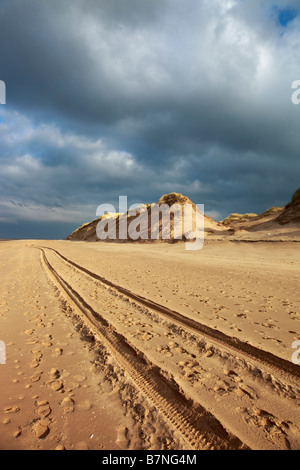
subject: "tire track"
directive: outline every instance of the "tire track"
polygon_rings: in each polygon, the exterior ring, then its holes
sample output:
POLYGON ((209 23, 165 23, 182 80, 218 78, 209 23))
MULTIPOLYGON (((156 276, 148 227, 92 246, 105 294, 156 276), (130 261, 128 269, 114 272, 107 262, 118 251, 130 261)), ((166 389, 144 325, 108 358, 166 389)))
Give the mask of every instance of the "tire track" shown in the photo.
POLYGON ((282 375, 286 375, 294 379, 300 379, 300 367, 293 363, 277 356, 267 351, 258 348, 242 341, 235 337, 231 337, 220 331, 209 327, 164 306, 136 294, 127 289, 117 285, 101 276, 92 272, 72 261, 53 248, 43 247, 52 251, 68 264, 91 277, 110 287, 116 291, 137 302, 155 311, 174 322, 208 338, 232 350, 237 353, 253 360, 278 372, 282 375))
POLYGON ((60 276, 47 259, 44 249, 40 248, 41 252, 41 259, 43 267, 50 275, 55 284, 65 295, 70 303, 80 311, 83 322, 93 333, 96 338, 107 348, 123 370, 129 375, 138 388, 159 411, 173 428, 181 435, 183 440, 193 449, 243 449, 247 448, 238 438, 228 433, 216 418, 199 404, 185 398, 179 391, 174 389, 166 378, 162 376, 159 367, 146 361, 142 353, 131 346, 125 337, 115 331, 111 324, 92 308, 68 282, 60 276))

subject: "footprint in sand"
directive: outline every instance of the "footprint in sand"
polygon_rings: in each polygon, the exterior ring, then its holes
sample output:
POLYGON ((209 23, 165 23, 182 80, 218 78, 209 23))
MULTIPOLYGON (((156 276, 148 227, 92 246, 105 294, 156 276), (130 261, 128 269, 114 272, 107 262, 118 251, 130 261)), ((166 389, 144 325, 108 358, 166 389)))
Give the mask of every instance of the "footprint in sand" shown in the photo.
POLYGON ((152 339, 154 335, 150 332, 146 332, 141 330, 137 330, 135 334, 132 336, 139 338, 141 340, 146 342, 152 339))
POLYGON ((241 313, 239 314, 234 314, 234 316, 240 318, 245 318, 243 319, 247 318, 247 315, 245 313, 241 313))
POLYGON ((62 381, 57 380, 54 380, 47 382, 47 385, 50 385, 52 390, 54 391, 58 391, 62 392, 63 390, 64 385, 62 381))
POLYGON ((84 382, 86 380, 86 376, 82 375, 77 375, 73 377, 75 381, 80 382, 84 382))
POLYGON ((20 411, 20 410, 19 406, 15 405, 14 406, 10 406, 5 408, 4 411, 5 414, 16 413, 20 411))
POLYGON ((36 411, 42 418, 46 418, 50 415, 52 411, 48 401, 44 400, 45 401, 37 401, 36 404, 36 411))
POLYGON ((214 387, 214 391, 218 393, 220 396, 227 395, 228 395, 228 392, 226 388, 225 389, 222 385, 218 385, 214 387))
POLYGON ((60 373, 58 369, 54 369, 54 368, 49 371, 50 380, 46 382, 46 385, 49 385, 53 391, 58 391, 62 392, 63 390, 64 385, 62 381, 57 379, 61 378, 60 377, 60 373))
POLYGON ((190 361, 186 360, 188 361, 179 361, 178 365, 180 366, 181 372, 183 376, 186 380, 192 381, 197 378, 198 374, 202 371, 199 368, 199 363, 196 361, 190 361))
POLYGON ((165 355, 167 357, 172 357, 173 355, 173 353, 169 347, 170 346, 158 346, 155 350, 161 354, 165 355))
POLYGON ((34 383, 34 382, 38 382, 40 380, 41 376, 42 373, 38 373, 34 374, 34 375, 30 377, 30 381, 34 383))
POLYGON ((41 344, 45 347, 51 347, 53 345, 52 340, 53 338, 51 334, 46 334, 45 336, 44 334, 44 339, 41 344))
POLYGON ((30 368, 35 368, 39 367, 39 362, 34 360, 34 362, 33 360, 30 364, 30 368))
POLYGON ((164 335, 169 338, 174 338, 173 334, 169 332, 164 332, 164 335))
POLYGON ((252 409, 244 408, 243 411, 243 418, 247 424, 251 424, 257 427, 262 427, 267 434, 269 439, 275 443, 277 449, 288 450, 292 447, 291 446, 289 441, 287 438, 287 428, 286 423, 282 422, 272 414, 264 410, 257 408, 253 407, 252 409))
POLYGON ((70 393, 74 391, 75 390, 79 389, 81 387, 80 384, 76 383, 72 383, 70 384, 69 385, 69 386, 65 388, 65 392, 68 393, 70 393))
POLYGON ((43 356, 43 355, 40 350, 33 350, 30 352, 34 355, 34 359, 37 361, 40 361, 43 356))
POLYGON ((116 442, 118 446, 122 449, 126 449, 128 448, 130 444, 130 440, 128 438, 128 428, 124 426, 117 428, 117 435, 116 442))
POLYGON ((35 368, 39 367, 41 359, 43 356, 43 354, 38 350, 33 350, 32 353, 34 356, 32 362, 30 364, 30 368, 35 368))
POLYGON ((63 408, 64 415, 65 414, 72 413, 74 410, 75 405, 75 401, 70 397, 65 397, 60 404, 63 408))
POLYGON ((20 437, 22 433, 22 429, 20 427, 13 433, 13 437, 16 438, 20 437))
POLYGON ((38 439, 43 439, 49 434, 50 430, 49 425, 50 421, 46 418, 42 418, 33 424, 32 429, 32 430, 38 439))
POLYGON ((58 357, 62 355, 63 353, 63 349, 61 348, 57 348, 53 351, 52 356, 53 357, 58 357))
POLYGON ((89 411, 92 407, 92 406, 91 402, 87 399, 82 401, 76 405, 76 409, 80 411, 89 411))
POLYGON ((35 337, 32 338, 26 342, 27 345, 31 345, 38 344, 39 342, 39 340, 35 337))
POLYGON ((33 329, 27 329, 29 330, 25 330, 24 333, 25 335, 30 336, 34 333, 35 330, 33 329))

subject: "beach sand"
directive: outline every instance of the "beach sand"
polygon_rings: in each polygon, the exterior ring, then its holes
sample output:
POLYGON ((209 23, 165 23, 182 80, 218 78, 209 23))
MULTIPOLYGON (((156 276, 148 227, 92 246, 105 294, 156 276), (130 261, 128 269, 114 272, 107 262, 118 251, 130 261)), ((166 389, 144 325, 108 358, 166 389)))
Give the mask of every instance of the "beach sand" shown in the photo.
POLYGON ((111 450, 144 449, 300 449, 300 412, 299 408, 300 366, 292 361, 294 341, 300 340, 300 250, 297 242, 256 242, 208 240, 201 251, 186 251, 184 243, 126 244, 31 240, 0 242, 1 293, 0 302, 0 340, 6 344, 6 364, 0 364, 0 449, 107 449, 111 450))

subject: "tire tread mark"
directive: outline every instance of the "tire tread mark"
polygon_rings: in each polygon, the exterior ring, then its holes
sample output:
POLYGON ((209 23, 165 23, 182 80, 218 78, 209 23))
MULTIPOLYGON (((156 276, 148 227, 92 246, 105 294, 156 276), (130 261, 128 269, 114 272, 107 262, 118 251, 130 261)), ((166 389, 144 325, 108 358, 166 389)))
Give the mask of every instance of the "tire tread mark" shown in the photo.
POLYGON ((50 264, 43 249, 41 248, 42 263, 49 271, 66 294, 82 313, 96 335, 100 336, 100 340, 111 352, 121 367, 127 372, 138 387, 169 422, 181 435, 191 448, 197 449, 210 448, 232 449, 247 448, 238 438, 228 433, 213 415, 197 404, 197 411, 192 408, 192 404, 183 396, 169 386, 166 381, 158 372, 154 372, 145 361, 128 343, 125 337, 115 331, 111 325, 98 313, 93 310, 85 301, 57 272, 50 264))
POLYGON ((187 327, 195 332, 224 345, 229 348, 250 358, 283 374, 299 379, 300 377, 300 367, 293 363, 264 350, 262 350, 248 343, 242 341, 237 338, 229 336, 222 332, 200 323, 176 311, 133 293, 129 290, 115 284, 103 277, 97 274, 92 272, 72 261, 54 249, 47 247, 47 249, 51 250, 58 256, 66 262, 91 277, 110 287, 131 299, 161 314, 182 326, 187 327))

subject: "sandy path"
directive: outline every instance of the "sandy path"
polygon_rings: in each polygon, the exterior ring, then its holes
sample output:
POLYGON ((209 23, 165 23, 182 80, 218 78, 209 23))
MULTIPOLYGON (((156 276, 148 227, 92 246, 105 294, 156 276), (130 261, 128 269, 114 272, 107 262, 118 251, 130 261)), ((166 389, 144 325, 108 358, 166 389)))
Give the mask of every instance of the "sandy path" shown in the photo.
POLYGON ((6 382, 6 389, 0 398, 3 420, 12 419, 10 423, 2 424, 1 447, 52 448, 59 444, 69 448, 84 446, 91 448, 122 448, 277 449, 299 449, 299 367, 291 363, 291 342, 299 337, 299 299, 295 288, 299 280, 299 255, 294 244, 209 244, 200 252, 186 254, 183 246, 90 244, 63 242, 3 242, 0 246, 0 261, 5 270, 1 301, 1 339, 7 343, 8 363, 1 366, 1 390, 6 382), (48 429, 46 436, 39 439, 37 427, 40 407, 45 410, 40 424, 48 429), (7 413, 9 406, 16 406, 21 411, 7 413), (52 369, 57 369, 59 376, 46 376, 52 369), (36 383, 29 378, 42 371, 36 383), (90 403, 82 413, 79 403, 90 403), (82 423, 74 434, 73 422, 82 423), (77 388, 68 387, 68 380, 75 382, 77 388), (84 385, 75 380, 80 374, 84 385), (178 316, 166 315, 174 311, 178 316))
POLYGON ((62 446, 68 449, 119 449, 127 446, 126 427, 132 425, 131 419, 125 417, 118 395, 99 372, 95 373, 94 357, 80 338, 72 322, 65 314, 59 295, 55 290, 41 267, 39 252, 25 247, 22 242, 0 244, 0 254, 1 266, 0 337, 6 344, 7 363, 0 366, 0 449, 55 449, 62 446))

